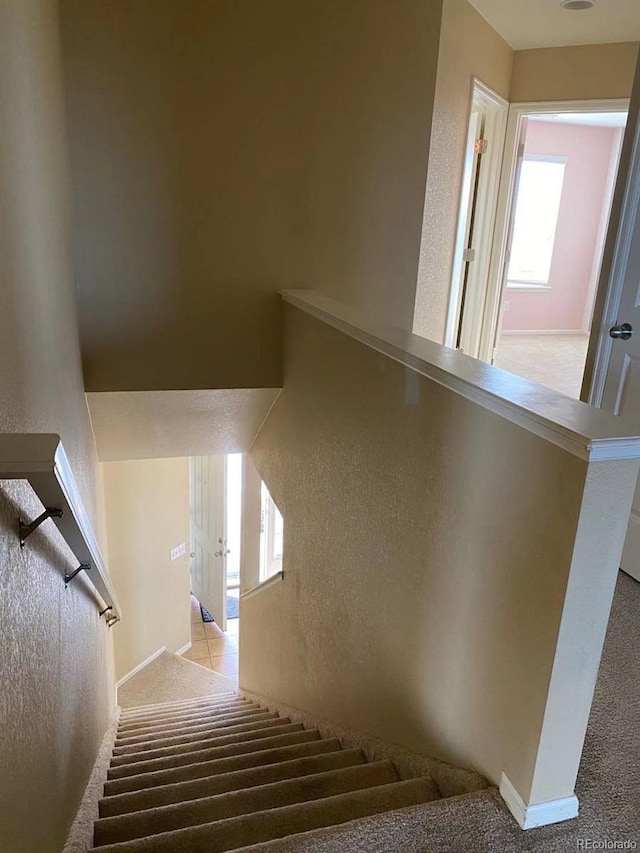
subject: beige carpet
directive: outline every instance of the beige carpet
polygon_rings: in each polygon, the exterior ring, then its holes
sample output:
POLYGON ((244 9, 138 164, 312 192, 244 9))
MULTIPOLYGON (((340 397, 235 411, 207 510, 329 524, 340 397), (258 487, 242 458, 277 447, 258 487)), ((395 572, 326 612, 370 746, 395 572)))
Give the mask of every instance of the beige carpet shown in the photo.
POLYGON ((499 339, 494 364, 499 367, 543 385, 573 398, 579 398, 584 370, 588 343, 588 335, 556 335, 502 335, 499 339))
POLYGON ((151 704, 176 701, 237 690, 235 681, 168 652, 165 652, 157 658, 118 689, 118 703, 123 709, 151 704))
POLYGON ((418 807, 359 820, 350 824, 251 847, 251 853, 431 853, 520 853, 525 850, 546 853, 569 853, 582 849, 578 845, 580 838, 601 844, 589 849, 603 849, 606 842, 635 842, 635 849, 640 849, 640 584, 621 572, 619 578, 576 790, 580 803, 580 816, 574 821, 522 832, 506 809, 495 788, 418 807))
POLYGON ((103 797, 99 803, 100 817, 94 825, 94 850, 115 853, 220 853, 294 833, 347 822, 355 818, 441 799, 436 782, 428 776, 402 780, 390 759, 369 762, 361 749, 343 750, 336 738, 322 738, 319 730, 305 727, 230 692, 191 700, 122 711, 103 797))

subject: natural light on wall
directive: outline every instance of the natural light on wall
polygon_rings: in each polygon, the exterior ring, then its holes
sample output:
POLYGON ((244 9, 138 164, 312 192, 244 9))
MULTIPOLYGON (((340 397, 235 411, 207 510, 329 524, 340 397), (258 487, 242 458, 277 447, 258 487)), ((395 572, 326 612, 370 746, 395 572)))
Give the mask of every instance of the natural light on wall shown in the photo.
POLYGON ((526 155, 522 163, 516 205, 507 284, 508 288, 527 289, 544 288, 548 286, 567 158, 526 155))
POLYGON ((226 534, 227 550, 226 563, 227 589, 239 589, 240 579, 241 525, 242 501, 242 470, 243 458, 241 453, 227 454, 225 483, 226 489, 226 534))
POLYGON ((266 485, 262 482, 261 491, 261 522, 260 545, 260 582, 264 581, 276 573, 282 571, 283 555, 283 541, 284 525, 283 518, 268 491, 266 485))

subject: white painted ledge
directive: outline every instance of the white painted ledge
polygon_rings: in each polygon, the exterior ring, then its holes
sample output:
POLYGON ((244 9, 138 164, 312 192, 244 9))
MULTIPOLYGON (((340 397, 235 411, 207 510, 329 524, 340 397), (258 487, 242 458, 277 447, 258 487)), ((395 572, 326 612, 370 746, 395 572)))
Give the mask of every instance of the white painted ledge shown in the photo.
POLYGON ((240 600, 246 600, 251 597, 264 591, 268 588, 277 584, 283 581, 284 576, 282 571, 279 571, 258 585, 240 595, 240 600))
MULTIPOLYGON (((90 570, 83 573, 95 587, 105 605, 111 605, 110 615, 120 619, 122 614, 110 577, 67 457, 64 451, 59 435, 46 433, 20 434, 0 434, 0 479, 23 479, 28 481, 44 507, 62 509, 62 517, 50 519, 57 527, 79 563, 90 565, 90 570)), ((23 546, 27 549, 33 545, 28 538, 23 546)), ((23 519, 26 524, 33 519, 23 519)), ((16 540, 18 532, 16 522, 16 540)))
POLYGON ((522 829, 530 829, 569 820, 577 817, 579 809, 578 798, 574 795, 569 797, 531 805, 526 805, 509 779, 503 771, 501 777, 499 791, 510 811, 522 829))
POLYGON ((450 390, 584 460, 597 461, 640 458, 640 425, 568 397, 496 367, 467 356, 458 351, 368 318, 362 310, 350 307, 311 290, 284 290, 280 292, 284 301, 450 390))

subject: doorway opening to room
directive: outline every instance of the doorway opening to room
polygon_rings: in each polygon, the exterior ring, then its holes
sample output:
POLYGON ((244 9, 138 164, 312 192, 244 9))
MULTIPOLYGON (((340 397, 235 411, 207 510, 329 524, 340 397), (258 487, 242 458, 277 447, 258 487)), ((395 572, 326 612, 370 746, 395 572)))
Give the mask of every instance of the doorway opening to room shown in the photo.
POLYGON ((190 514, 191 540, 190 557, 192 646, 185 656, 197 663, 233 679, 238 677, 239 601, 241 585, 242 498, 243 455, 237 454, 197 457, 190 458, 190 514))
POLYGON ((463 311, 460 322, 462 330, 460 345, 462 351, 577 399, 580 395, 595 297, 628 108, 628 101, 512 105, 510 109, 492 246, 485 285, 480 284, 476 301, 463 311))

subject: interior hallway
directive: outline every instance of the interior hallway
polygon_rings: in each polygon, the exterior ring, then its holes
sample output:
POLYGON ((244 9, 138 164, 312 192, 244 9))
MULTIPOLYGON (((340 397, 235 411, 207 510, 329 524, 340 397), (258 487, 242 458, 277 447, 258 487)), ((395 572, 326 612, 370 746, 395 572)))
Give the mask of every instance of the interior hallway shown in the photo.
POLYGON ((576 333, 574 334, 502 334, 499 338, 494 363, 497 366, 576 399, 579 399, 587 351, 589 335, 576 333))
POLYGON ((215 622, 205 623, 202 619, 199 603, 192 594, 190 600, 191 640, 192 645, 182 656, 187 659, 228 678, 233 679, 237 684, 238 676, 238 650, 239 618, 227 619, 227 631, 223 632, 215 622))

